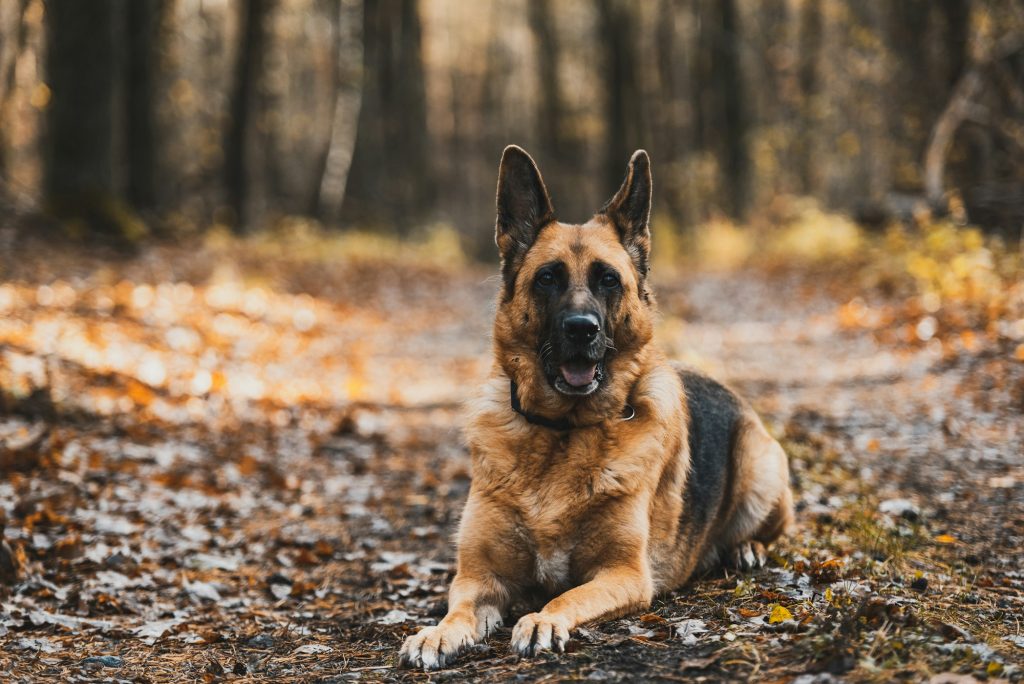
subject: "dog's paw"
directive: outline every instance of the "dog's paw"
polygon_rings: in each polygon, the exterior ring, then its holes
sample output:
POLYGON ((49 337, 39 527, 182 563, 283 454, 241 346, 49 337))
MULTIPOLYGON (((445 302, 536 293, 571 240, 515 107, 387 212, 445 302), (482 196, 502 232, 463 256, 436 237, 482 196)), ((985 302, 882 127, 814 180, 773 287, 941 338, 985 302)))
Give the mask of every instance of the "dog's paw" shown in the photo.
POLYGON ((426 627, 416 634, 407 638, 399 652, 399 665, 403 667, 420 668, 426 670, 441 669, 452 663, 458 656, 475 642, 474 632, 460 624, 442 625, 426 627))
POLYGON ((733 551, 730 560, 733 568, 744 571, 763 568, 766 563, 766 549, 762 543, 755 541, 749 541, 737 545, 733 551))
POLYGON ((532 613, 523 616, 514 627, 511 640, 512 649, 521 656, 532 657, 545 650, 551 650, 560 653, 565 652, 565 647, 569 640, 569 629, 562 619, 555 616, 538 613, 532 613))

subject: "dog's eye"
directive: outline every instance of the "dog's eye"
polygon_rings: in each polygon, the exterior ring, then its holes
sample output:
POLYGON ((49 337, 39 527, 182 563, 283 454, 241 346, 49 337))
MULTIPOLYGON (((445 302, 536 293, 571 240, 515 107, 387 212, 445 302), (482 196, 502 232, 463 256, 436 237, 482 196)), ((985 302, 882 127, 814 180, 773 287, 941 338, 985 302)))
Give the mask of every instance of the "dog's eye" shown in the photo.
POLYGON ((537 275, 535 283, 540 287, 545 288, 549 288, 555 285, 556 280, 554 275, 548 271, 544 271, 537 275))
POLYGON ((612 289, 617 288, 620 284, 619 278, 615 273, 607 272, 602 277, 600 281, 601 286, 607 289, 612 289))

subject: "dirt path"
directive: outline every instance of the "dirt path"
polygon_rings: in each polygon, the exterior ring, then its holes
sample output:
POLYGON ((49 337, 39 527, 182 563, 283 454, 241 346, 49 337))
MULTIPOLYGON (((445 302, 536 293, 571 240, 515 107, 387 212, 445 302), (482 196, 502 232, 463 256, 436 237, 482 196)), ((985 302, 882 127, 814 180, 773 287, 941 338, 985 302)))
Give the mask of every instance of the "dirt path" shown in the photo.
MULTIPOLYGON (((282 269, 263 283, 188 259, 187 268, 171 257, 130 263, 114 274, 85 265, 61 286, 22 276, 0 289, 0 378, 5 391, 1 495, 9 547, 21 570, 0 587, 0 678, 22 681, 66 677, 165 680, 423 680, 424 674, 392 669, 403 636, 440 618, 454 557, 450 537, 469 484, 468 457, 458 437, 459 403, 485 373, 494 284, 486 274, 400 268, 282 269)), ((652 612, 582 630, 565 656, 518 662, 507 650, 508 628, 434 679, 525 680, 592 678, 619 681, 760 678, 787 680, 806 673, 830 673, 858 680, 925 679, 942 671, 1020 679, 1024 637, 1016 617, 1024 611, 1024 437, 1021 433, 1024 369, 995 354, 929 343, 926 329, 911 343, 892 344, 884 333, 885 300, 850 303, 808 276, 696 275, 662 284, 659 335, 671 354, 731 382, 752 400, 791 454, 799 486, 801 531, 777 550, 772 568, 745 577, 718 572, 656 602, 652 612)))

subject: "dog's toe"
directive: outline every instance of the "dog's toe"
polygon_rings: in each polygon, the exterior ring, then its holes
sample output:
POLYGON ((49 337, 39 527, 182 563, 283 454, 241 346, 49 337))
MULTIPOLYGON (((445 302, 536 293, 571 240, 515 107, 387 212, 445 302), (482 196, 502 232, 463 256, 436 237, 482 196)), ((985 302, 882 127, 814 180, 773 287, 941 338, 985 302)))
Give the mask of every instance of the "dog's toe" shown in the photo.
MULTIPOLYGON (((424 658, 424 653, 425 643, 429 637, 437 628, 435 627, 426 627, 416 634, 407 637, 399 652, 399 663, 402 667, 419 668, 423 667, 429 670, 429 665, 425 665, 424 658)), ((430 661, 429 648, 426 660, 430 661)))
POLYGON ((544 651, 564 652, 566 644, 569 640, 569 631, 564 622, 556 617, 544 615, 539 613, 532 613, 522 617, 518 622, 513 630, 511 645, 513 650, 521 656, 532 657, 544 651))
POLYGON ((421 668, 425 670, 441 669, 451 663, 459 654, 473 643, 471 635, 464 630, 440 626, 425 627, 418 633, 407 638, 399 652, 399 663, 401 667, 421 668))
POLYGON ((744 571, 759 569, 765 566, 766 562, 766 551, 764 546, 760 542, 752 541, 750 542, 743 542, 735 547, 731 555, 731 564, 733 568, 744 571))
POLYGON ((760 542, 754 541, 749 544, 754 558, 754 567, 759 569, 764 567, 767 563, 767 554, 765 546, 760 542))

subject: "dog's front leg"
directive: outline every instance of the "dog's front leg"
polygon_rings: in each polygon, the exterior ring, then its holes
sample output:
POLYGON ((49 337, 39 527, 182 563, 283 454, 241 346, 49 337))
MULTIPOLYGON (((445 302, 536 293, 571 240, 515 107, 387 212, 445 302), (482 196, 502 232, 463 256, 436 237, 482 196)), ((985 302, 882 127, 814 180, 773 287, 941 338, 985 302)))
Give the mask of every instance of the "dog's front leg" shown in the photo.
POLYGON ((544 650, 564 651, 571 630, 578 626, 599 618, 610 618, 629 613, 650 605, 653 593, 653 584, 649 573, 640 567, 611 567, 601 571, 590 581, 566 592, 552 600, 538 613, 530 613, 520 618, 513 631, 511 643, 513 650, 524 656, 532 656, 544 650))
POLYGON ((653 598, 653 581, 647 557, 647 543, 649 528, 647 498, 624 499, 605 510, 605 524, 594 530, 590 538, 602 542, 591 546, 590 553, 581 555, 576 561, 583 567, 590 567, 589 581, 567 591, 547 603, 540 612, 523 615, 513 630, 511 646, 518 654, 530 656, 544 650, 564 651, 571 629, 599 618, 610 618, 626 614, 648 606, 653 598))
POLYGON ((502 594, 506 593, 493 578, 469 575, 460 571, 453 581, 449 594, 449 612, 438 625, 424 628, 418 633, 407 638, 399 653, 400 664, 404 666, 421 667, 426 670, 442 668, 453 661, 462 651, 480 641, 501 624, 501 616, 504 608, 502 594))
POLYGON ((418 633, 406 639, 399 653, 399 661, 402 666, 421 667, 426 670, 442 668, 451 663, 462 651, 483 639, 501 625, 501 619, 511 597, 510 587, 497 571, 505 575, 522 574, 521 561, 513 553, 509 541, 513 536, 508 517, 471 491, 463 516, 459 532, 457 572, 450 589, 448 614, 438 625, 424 628, 418 633))

